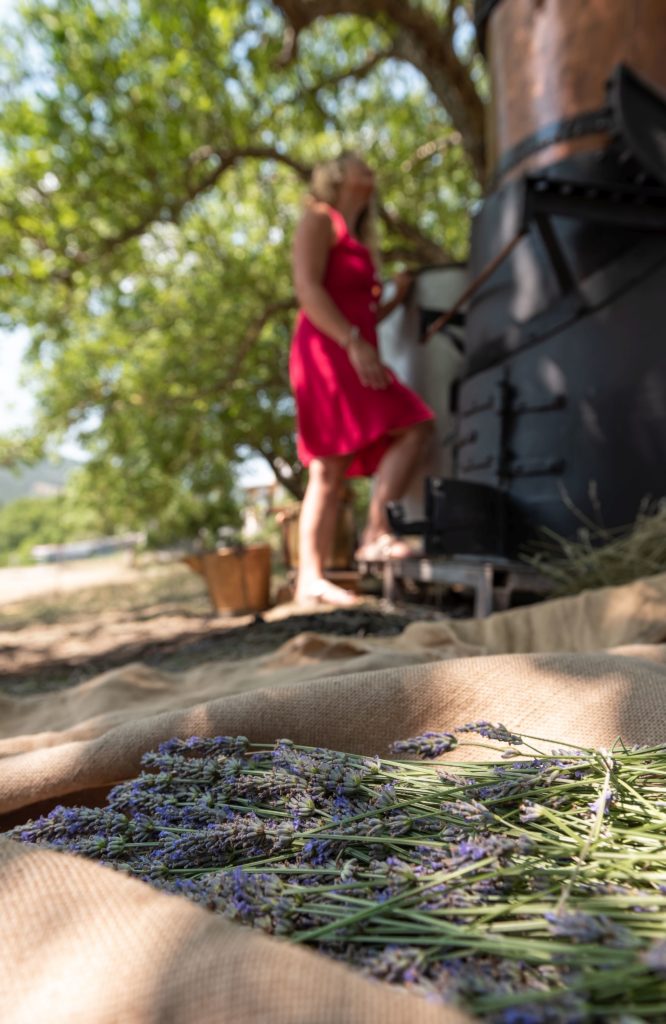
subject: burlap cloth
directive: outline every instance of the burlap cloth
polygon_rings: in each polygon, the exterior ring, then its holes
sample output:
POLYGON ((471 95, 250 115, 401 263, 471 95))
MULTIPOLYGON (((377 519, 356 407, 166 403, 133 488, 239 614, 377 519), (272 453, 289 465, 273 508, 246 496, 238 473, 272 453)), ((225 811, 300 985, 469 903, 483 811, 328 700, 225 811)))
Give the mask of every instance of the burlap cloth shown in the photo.
MULTIPOLYGON (((41 801, 101 799, 102 788, 137 771, 141 754, 172 735, 242 733, 259 742, 287 736, 296 742, 385 755, 391 741, 431 728, 447 729, 479 718, 502 721, 511 729, 587 745, 609 745, 620 735, 628 743, 661 742, 666 734, 666 582, 665 573, 621 588, 607 589, 492 616, 487 620, 414 624, 395 640, 353 640, 304 634, 267 657, 232 663, 213 663, 179 675, 160 673, 135 664, 63 692, 35 698, 0 697, 0 825, 27 818, 41 801)), ((204 911, 85 860, 0 843, 0 1020, 5 1024, 25 1024, 44 1018, 57 1024, 128 1022, 326 1024, 389 1022, 453 1024, 470 1018, 363 977, 318 955, 216 919, 204 911)), ((466 749, 464 757, 480 757, 480 751, 466 749)))

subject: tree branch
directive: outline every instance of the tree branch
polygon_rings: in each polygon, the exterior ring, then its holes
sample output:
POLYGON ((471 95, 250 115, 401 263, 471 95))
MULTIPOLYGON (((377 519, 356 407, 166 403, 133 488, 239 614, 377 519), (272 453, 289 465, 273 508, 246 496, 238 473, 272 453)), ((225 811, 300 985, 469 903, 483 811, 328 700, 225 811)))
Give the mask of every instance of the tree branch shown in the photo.
MULTIPOLYGON (((292 169, 303 182, 309 181, 312 169, 309 165, 270 146, 250 146, 232 150, 223 150, 210 146, 202 146, 188 157, 186 177, 191 174, 191 170, 215 156, 219 163, 195 183, 190 179, 183 196, 169 207, 170 219, 175 222, 188 202, 212 188, 223 174, 244 159, 274 160, 292 169)), ((422 233, 418 227, 379 206, 378 215, 387 226, 401 235, 410 243, 411 257, 425 263, 430 262, 442 263, 450 261, 450 256, 442 247, 422 233)), ((95 250, 77 254, 75 261, 77 266, 85 265, 105 256, 130 240, 141 235, 157 220, 163 220, 163 207, 154 203, 146 211, 140 221, 126 228, 113 238, 107 239, 95 250)), ((55 271, 52 276, 61 279, 71 277, 72 271, 61 270, 55 271)))
POLYGON ((304 471, 301 466, 294 472, 294 467, 290 466, 291 474, 289 475, 285 474, 281 464, 284 458, 276 455, 266 444, 262 444, 255 449, 268 463, 275 475, 278 481, 290 494, 298 500, 302 500, 305 491, 304 482, 304 471))
POLYGON ((362 63, 355 67, 350 68, 328 78, 324 78, 315 85, 305 91, 315 94, 321 90, 327 88, 334 88, 348 78, 361 79, 365 77, 382 61, 396 55, 392 45, 389 49, 374 52, 362 63))
POLYGON ((253 346, 257 342, 266 323, 278 313, 297 309, 296 299, 292 297, 288 299, 275 301, 267 306, 262 313, 251 322, 237 350, 235 359, 230 370, 226 375, 226 379, 216 390, 230 386, 238 376, 243 362, 253 346))
POLYGON ((281 10, 294 32, 299 33, 318 19, 343 14, 352 14, 372 19, 388 17, 395 27, 394 54, 397 58, 411 63, 425 75, 437 97, 449 113, 455 126, 460 132, 478 178, 483 181, 485 171, 484 148, 484 107, 471 78, 468 67, 459 60, 453 46, 454 23, 452 17, 447 17, 442 24, 428 11, 400 0, 275 0, 276 6, 281 10))
POLYGON ((57 269, 49 276, 70 285, 74 268, 85 266, 107 255, 134 238, 139 237, 147 231, 153 223, 167 219, 171 222, 177 222, 185 206, 198 196, 212 188, 223 174, 244 158, 274 160, 292 168, 302 181, 308 181, 312 168, 270 146, 253 146, 230 150, 224 150, 209 146, 202 146, 187 158, 185 169, 185 187, 182 197, 166 207, 157 199, 144 211, 140 219, 111 238, 104 239, 98 247, 85 251, 80 251, 70 258, 75 267, 57 269), (219 162, 196 182, 193 177, 193 169, 215 156, 219 162), (165 208, 168 213, 168 218, 164 218, 165 208))
POLYGON ((282 50, 274 62, 276 67, 286 68, 297 59, 298 53, 299 30, 292 25, 287 25, 284 30, 282 50))
POLYGON ((455 131, 447 135, 439 138, 429 140, 421 145, 414 151, 413 155, 402 163, 400 169, 403 173, 410 173, 418 163, 421 163, 438 153, 441 153, 455 146, 462 144, 462 139, 459 133, 455 131))
POLYGON ((410 243, 409 247, 404 247, 404 251, 409 253, 409 259, 414 259, 424 264, 430 263, 439 264, 452 262, 451 254, 434 241, 423 234, 419 228, 407 222, 396 214, 381 206, 378 209, 379 218, 392 230, 396 232, 410 243))

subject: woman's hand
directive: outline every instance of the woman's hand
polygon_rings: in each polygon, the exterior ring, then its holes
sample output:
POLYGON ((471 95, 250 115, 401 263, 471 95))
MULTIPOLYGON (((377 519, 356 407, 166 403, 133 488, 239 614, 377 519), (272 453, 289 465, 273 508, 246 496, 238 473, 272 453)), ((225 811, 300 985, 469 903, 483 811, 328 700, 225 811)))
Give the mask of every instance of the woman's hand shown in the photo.
POLYGON ((377 350, 362 338, 358 337, 350 341, 347 350, 350 361, 357 373, 362 384, 366 387, 378 390, 386 388, 390 382, 391 377, 386 367, 381 363, 377 350))
POLYGON ((395 286, 395 292, 393 299, 396 305, 401 304, 406 298, 414 283, 414 274, 408 271, 402 271, 396 275, 393 279, 395 286))
POLYGON ((392 295, 390 299, 380 304, 376 312, 376 319, 377 323, 381 322, 406 300, 414 284, 415 279, 415 275, 408 271, 402 271, 395 276, 392 280, 394 286, 392 295))

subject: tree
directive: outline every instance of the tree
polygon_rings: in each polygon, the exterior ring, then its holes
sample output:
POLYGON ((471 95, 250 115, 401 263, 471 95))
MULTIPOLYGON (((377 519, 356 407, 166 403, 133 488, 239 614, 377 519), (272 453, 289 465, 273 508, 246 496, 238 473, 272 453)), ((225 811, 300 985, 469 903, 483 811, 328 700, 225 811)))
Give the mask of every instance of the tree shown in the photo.
POLYGON ((249 450, 264 457, 294 495, 302 492, 303 472, 296 459, 287 360, 295 306, 289 274, 289 244, 311 165, 345 146, 361 147, 380 172, 383 265, 449 262, 466 254, 468 210, 478 196, 482 161, 482 74, 465 3, 454 2, 441 14, 437 0, 406 4, 395 0, 224 0, 185 0, 176 7, 147 0, 28 0, 17 31, 4 35, 0 111, 0 248, 1 326, 28 325, 33 339, 30 356, 41 415, 32 436, 0 444, 0 462, 40 453, 70 430, 92 455, 84 474, 91 500, 123 509, 131 524, 180 501, 218 492, 222 515, 224 472, 249 450))
POLYGON ((99 525, 94 513, 71 502, 63 494, 45 497, 22 497, 0 506, 0 566, 30 561, 32 548, 39 544, 60 544, 72 539, 84 539, 95 536, 99 531, 99 525))

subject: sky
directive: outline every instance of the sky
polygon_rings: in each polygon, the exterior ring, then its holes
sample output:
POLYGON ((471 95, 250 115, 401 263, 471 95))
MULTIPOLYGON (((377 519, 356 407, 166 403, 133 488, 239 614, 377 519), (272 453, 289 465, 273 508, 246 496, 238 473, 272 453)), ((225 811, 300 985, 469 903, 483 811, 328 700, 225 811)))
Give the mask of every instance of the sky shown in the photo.
POLYGON ((0 331, 0 434, 16 427, 29 425, 32 419, 34 403, 29 390, 20 384, 21 362, 29 340, 28 333, 25 329, 12 332, 0 331))
MULTIPOLYGON (((8 332, 0 330, 0 433, 30 423, 34 404, 28 390, 22 387, 19 382, 21 361, 28 343, 27 331, 8 332)), ((15 6, 15 0, 0 0, 0 20, 4 20, 15 6)))

